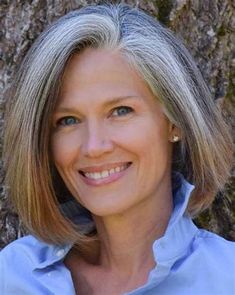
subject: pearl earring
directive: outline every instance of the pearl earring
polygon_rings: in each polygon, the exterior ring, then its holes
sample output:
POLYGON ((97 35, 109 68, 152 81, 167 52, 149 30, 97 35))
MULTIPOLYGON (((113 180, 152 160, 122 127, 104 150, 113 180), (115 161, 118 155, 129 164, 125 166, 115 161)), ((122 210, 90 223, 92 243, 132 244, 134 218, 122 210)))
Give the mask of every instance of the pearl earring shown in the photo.
POLYGON ((173 135, 173 139, 172 140, 173 142, 177 142, 179 140, 179 136, 175 135, 173 135))

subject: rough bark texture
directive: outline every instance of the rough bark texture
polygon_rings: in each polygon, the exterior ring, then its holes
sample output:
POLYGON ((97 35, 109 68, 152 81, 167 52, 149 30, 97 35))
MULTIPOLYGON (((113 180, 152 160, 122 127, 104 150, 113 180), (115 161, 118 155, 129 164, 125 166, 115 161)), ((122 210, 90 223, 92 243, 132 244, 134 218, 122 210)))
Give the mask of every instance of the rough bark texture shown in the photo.
MULTIPOLYGON (((231 0, 155 0, 132 0, 123 2, 140 7, 152 14, 181 37, 194 56, 202 72, 210 87, 215 99, 219 102, 228 121, 234 128, 235 122, 232 118, 232 113, 234 106, 235 59, 233 55, 235 51, 235 3, 231 0)), ((101 2, 102 1, 68 0, 23 0, 1 0, 1 25, 2 30, 1 39, 0 85, 1 89, 0 108, 0 131, 2 135, 5 102, 8 100, 6 91, 10 85, 16 69, 32 43, 42 30, 50 23, 67 12, 88 4, 101 2)), ((235 217, 235 179, 233 174, 224 192, 219 194, 211 208, 202 214, 197 220, 198 224, 231 240, 235 240, 235 227, 234 223, 235 217)), ((0 248, 25 233, 16 214, 11 210, 3 182, 0 191, 0 248)), ((0 162, 0 175, 3 180, 3 173, 0 162)), ((2 143, 2 139, 0 145, 1 151, 2 143)))

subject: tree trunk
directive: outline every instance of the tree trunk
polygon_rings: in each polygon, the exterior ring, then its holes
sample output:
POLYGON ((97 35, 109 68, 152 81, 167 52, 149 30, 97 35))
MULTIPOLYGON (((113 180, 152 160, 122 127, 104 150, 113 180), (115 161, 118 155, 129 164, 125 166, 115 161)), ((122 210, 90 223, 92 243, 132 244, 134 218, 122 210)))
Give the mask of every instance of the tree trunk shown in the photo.
MULTIPOLYGON (((235 62, 233 54, 235 50, 235 4, 230 0, 149 0, 111 1, 115 2, 124 2, 144 9, 156 17, 163 23, 174 31, 184 42, 194 56, 203 75, 211 89, 215 100, 219 103, 228 122, 234 127, 235 122, 232 118, 232 112, 234 105, 234 83, 235 79, 234 72, 235 62)), ((39 0, 13 1, 1 0, 1 23, 2 33, 1 44, 2 52, 0 84, 2 91, 0 99, 0 131, 2 136, 3 130, 4 106, 8 98, 5 94, 10 85, 17 67, 35 39, 48 24, 69 11, 79 8, 87 4, 99 3, 103 1, 67 0, 39 0)), ((224 191, 218 194, 211 208, 199 216, 196 221, 198 224, 231 240, 235 240, 235 227, 234 223, 235 217, 235 179, 233 174, 224 191)), ((24 234, 21 224, 17 216, 13 211, 8 201, 3 179, 2 163, 0 163, 0 175, 2 182, 0 190, 0 249, 10 242, 24 234)), ((2 149, 2 139, 0 145, 0 152, 2 149)))

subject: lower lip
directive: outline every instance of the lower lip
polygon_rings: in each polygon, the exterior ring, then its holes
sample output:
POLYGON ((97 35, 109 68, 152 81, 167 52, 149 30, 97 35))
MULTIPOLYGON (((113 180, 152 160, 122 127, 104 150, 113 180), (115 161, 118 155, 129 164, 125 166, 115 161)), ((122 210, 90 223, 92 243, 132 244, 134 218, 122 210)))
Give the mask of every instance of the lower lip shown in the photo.
POLYGON ((131 165, 130 164, 127 168, 119 172, 116 172, 105 178, 97 179, 91 179, 86 177, 82 175, 81 176, 83 180, 87 185, 96 186, 100 186, 108 184, 116 181, 122 177, 124 175, 131 165))

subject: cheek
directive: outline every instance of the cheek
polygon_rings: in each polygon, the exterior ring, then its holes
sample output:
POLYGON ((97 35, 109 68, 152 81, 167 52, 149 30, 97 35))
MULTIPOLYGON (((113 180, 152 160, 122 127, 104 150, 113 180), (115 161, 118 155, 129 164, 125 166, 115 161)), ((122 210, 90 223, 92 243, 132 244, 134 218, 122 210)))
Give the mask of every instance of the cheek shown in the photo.
POLYGON ((159 153, 162 155, 168 154, 170 148, 170 144, 168 140, 168 126, 167 121, 163 120, 155 119, 150 116, 148 117, 138 118, 138 120, 133 120, 130 124, 119 127, 115 129, 110 129, 109 134, 112 134, 113 140, 117 145, 121 145, 123 147, 127 150, 137 153, 139 155, 145 155, 147 159, 150 153, 154 152, 155 156, 159 153))
POLYGON ((138 172, 140 178, 146 182, 146 174, 149 178, 148 181, 154 181, 155 177, 160 177, 166 173, 171 167, 171 145, 168 138, 168 123, 164 120, 153 120, 150 118, 141 122, 128 131, 128 136, 126 133, 122 144, 126 144, 126 147, 131 147, 133 152, 136 156, 139 163, 139 167, 138 172))
POLYGON ((65 166, 70 164, 73 159, 77 156, 77 152, 80 144, 77 137, 75 133, 73 134, 62 134, 58 132, 58 133, 53 134, 51 140, 51 149, 53 161, 54 161, 56 166, 65 166))

